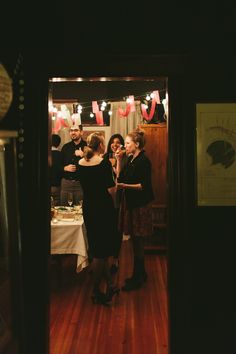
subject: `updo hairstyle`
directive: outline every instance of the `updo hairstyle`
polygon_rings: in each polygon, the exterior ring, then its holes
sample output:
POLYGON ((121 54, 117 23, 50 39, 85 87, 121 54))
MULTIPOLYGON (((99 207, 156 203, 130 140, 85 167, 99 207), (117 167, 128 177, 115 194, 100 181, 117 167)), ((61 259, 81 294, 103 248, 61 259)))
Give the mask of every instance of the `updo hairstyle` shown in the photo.
POLYGON ((104 140, 104 136, 99 132, 94 132, 96 133, 91 133, 87 138, 87 146, 84 147, 84 157, 86 161, 88 161, 94 156, 95 152, 99 152, 101 148, 101 145, 99 144, 103 144, 105 147, 104 140))
POLYGON ((132 140, 134 142, 139 144, 138 146, 141 151, 144 147, 146 142, 144 131, 139 129, 137 129, 132 132, 128 133, 127 136, 129 136, 132 140))

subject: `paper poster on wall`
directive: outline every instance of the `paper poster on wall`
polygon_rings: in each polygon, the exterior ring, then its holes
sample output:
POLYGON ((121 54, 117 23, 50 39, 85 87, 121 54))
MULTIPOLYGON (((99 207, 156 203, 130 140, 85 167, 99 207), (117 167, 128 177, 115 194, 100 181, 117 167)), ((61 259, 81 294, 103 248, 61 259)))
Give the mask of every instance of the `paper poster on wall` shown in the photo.
POLYGON ((211 103, 204 104, 200 103, 196 105, 196 131, 197 137, 196 141, 197 145, 197 204, 200 206, 232 206, 236 205, 236 103, 219 103, 215 104, 211 103))

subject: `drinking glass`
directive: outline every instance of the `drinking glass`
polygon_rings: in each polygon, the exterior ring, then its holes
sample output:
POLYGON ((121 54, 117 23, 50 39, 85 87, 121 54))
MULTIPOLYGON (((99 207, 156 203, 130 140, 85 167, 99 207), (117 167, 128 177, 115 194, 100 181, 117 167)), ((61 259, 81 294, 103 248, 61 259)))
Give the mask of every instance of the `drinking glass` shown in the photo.
POLYGON ((67 201, 69 206, 71 207, 73 203, 73 193, 72 192, 68 192, 67 197, 67 201))

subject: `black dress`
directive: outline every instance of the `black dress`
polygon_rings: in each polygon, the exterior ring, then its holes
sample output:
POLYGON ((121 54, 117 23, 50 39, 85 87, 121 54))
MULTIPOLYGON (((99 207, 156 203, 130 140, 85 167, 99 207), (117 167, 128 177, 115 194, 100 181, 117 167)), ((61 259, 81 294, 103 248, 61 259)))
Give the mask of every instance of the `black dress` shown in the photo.
POLYGON ((112 198, 107 189, 116 185, 115 184, 112 172, 111 162, 103 159, 100 164, 92 166, 87 166, 79 165, 79 178, 84 192, 83 207, 83 212, 84 220, 87 231, 87 235, 89 247, 89 251, 92 256, 96 258, 102 258, 113 255, 115 246, 115 237, 117 229, 115 210, 114 204, 112 198))

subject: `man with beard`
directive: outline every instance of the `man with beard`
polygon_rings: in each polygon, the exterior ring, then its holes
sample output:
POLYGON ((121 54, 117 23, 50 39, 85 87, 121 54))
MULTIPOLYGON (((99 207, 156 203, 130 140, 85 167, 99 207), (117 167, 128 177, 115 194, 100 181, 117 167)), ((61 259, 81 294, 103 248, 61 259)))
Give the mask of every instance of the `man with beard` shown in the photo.
POLYGON ((71 141, 63 145, 61 150, 62 158, 64 169, 64 174, 61 183, 61 205, 68 205, 68 193, 73 193, 73 204, 77 206, 82 199, 83 201, 83 191, 81 185, 79 181, 78 172, 79 166, 78 162, 83 156, 83 149, 87 144, 82 138, 83 133, 83 129, 82 125, 74 125, 70 127, 70 133, 71 141))

